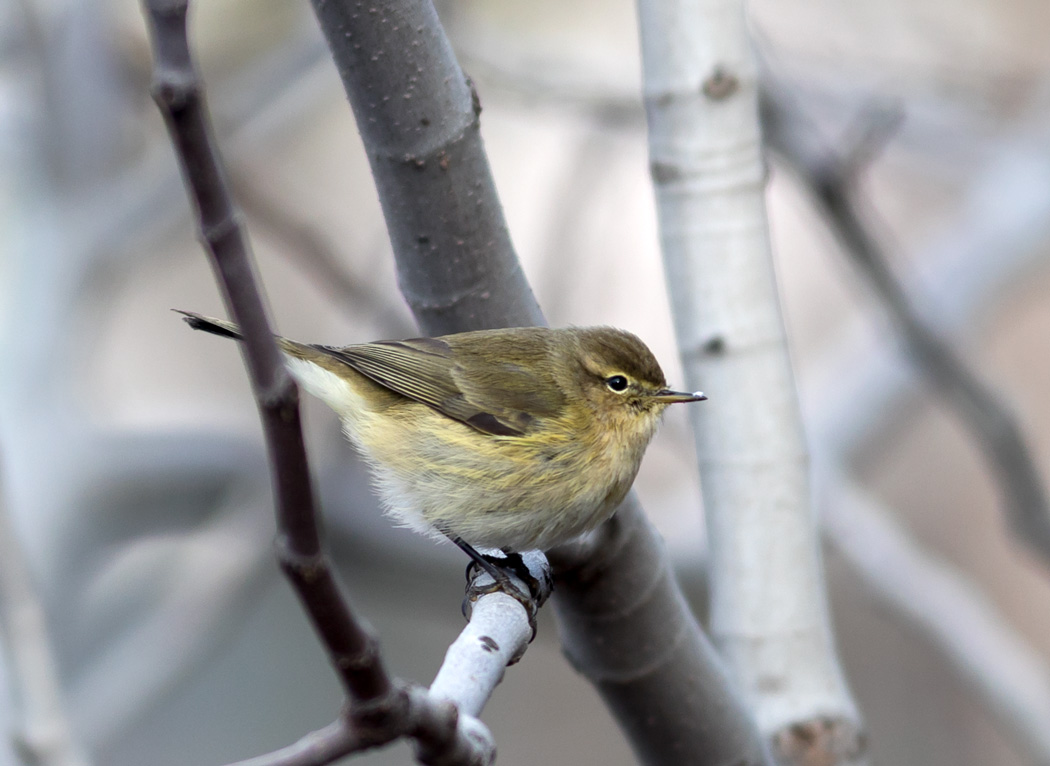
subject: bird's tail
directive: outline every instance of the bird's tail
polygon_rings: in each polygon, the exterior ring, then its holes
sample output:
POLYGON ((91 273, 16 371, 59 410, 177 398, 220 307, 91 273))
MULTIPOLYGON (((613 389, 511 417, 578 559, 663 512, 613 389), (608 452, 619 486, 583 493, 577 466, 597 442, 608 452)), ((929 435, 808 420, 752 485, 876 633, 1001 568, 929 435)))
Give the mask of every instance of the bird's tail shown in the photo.
POLYGON ((175 309, 176 312, 183 315, 184 321, 194 329, 208 332, 223 337, 231 338, 237 340, 243 340, 243 336, 236 324, 223 320, 204 316, 196 313, 175 309))
MULTIPOLYGON (((327 368, 337 364, 345 367, 345 362, 337 361, 337 355, 333 354, 333 350, 325 347, 305 344, 275 335, 274 337, 281 351, 291 357, 313 362, 327 368)), ((242 341, 244 337, 238 325, 228 321, 205 316, 192 312, 175 309, 176 313, 182 314, 184 321, 194 329, 205 331, 218 336, 242 341)))

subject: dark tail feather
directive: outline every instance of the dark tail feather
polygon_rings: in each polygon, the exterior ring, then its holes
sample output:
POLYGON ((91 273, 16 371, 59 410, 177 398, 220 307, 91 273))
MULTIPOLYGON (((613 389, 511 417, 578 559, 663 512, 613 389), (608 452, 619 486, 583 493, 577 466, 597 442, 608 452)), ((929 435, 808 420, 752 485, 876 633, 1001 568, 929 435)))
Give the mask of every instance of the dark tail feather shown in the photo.
POLYGON ((237 325, 226 321, 207 317, 191 312, 173 309, 177 313, 182 314, 184 321, 194 329, 208 332, 223 337, 239 340, 244 339, 237 325))

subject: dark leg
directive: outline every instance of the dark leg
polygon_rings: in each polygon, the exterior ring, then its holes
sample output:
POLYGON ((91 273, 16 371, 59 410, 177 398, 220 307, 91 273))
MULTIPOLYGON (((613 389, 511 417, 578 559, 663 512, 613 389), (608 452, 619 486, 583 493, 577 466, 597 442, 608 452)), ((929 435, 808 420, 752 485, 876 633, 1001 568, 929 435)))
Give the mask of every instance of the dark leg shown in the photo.
MULTIPOLYGON (((474 548, 459 537, 449 536, 452 541, 472 559, 473 564, 479 567, 493 578, 496 584, 505 589, 517 590, 506 573, 489 558, 480 553, 474 548)), ((468 578, 469 576, 469 565, 468 567, 468 578)))
POLYGON ((502 550, 506 557, 501 563, 501 565, 515 574, 526 584, 530 591, 534 596, 541 592, 540 584, 526 565, 520 553, 511 550, 503 549, 502 550))

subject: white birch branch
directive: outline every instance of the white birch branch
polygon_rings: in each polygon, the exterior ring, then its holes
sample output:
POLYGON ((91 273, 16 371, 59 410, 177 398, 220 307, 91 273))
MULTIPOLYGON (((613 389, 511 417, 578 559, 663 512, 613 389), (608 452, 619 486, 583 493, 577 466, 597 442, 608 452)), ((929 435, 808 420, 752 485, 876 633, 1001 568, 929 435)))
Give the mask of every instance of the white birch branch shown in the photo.
POLYGON ((742 3, 735 0, 639 1, 651 165, 667 276, 687 384, 711 392, 712 406, 692 414, 700 466, 711 552, 711 632, 755 712, 761 732, 772 739, 777 756, 790 762, 803 762, 809 749, 824 751, 828 763, 853 762, 862 756, 861 722, 838 665, 832 641, 809 486, 808 462, 773 273, 764 201, 765 174, 757 114, 756 64, 748 40, 742 3))
MULTIPOLYGON (((484 592, 494 583, 490 574, 477 572, 468 587, 466 606, 469 610, 468 624, 447 651, 442 665, 429 690, 431 697, 453 701, 462 715, 478 716, 498 683, 502 680, 504 669, 521 658, 534 634, 536 611, 546 600, 551 593, 550 569, 545 556, 536 550, 523 555, 523 560, 537 581, 539 590, 531 601, 523 601, 501 592, 489 593, 484 592)), ((529 589, 512 574, 508 574, 524 595, 529 589)))

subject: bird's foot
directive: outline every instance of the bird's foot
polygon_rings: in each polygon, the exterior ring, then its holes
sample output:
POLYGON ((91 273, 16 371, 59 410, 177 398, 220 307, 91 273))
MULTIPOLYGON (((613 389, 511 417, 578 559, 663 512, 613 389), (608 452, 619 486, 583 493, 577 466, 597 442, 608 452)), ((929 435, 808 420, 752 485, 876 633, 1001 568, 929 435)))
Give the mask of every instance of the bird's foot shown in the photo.
POLYGON ((503 591, 509 595, 520 594, 524 597, 541 600, 545 597, 542 585, 529 569, 519 553, 503 551, 503 556, 483 554, 457 536, 451 540, 472 559, 465 572, 468 580, 473 578, 472 569, 477 568, 490 576, 494 582, 490 585, 481 587, 478 591, 479 595, 490 592, 503 591), (525 585, 529 592, 523 593, 519 584, 515 583, 511 575, 517 578, 525 585))

